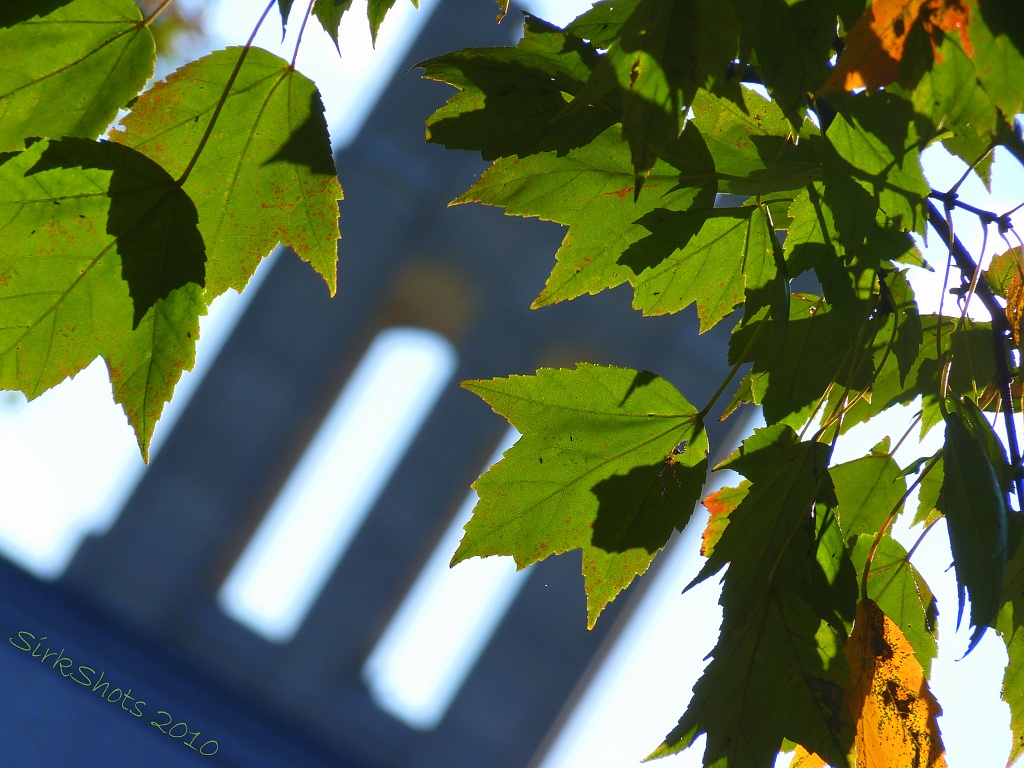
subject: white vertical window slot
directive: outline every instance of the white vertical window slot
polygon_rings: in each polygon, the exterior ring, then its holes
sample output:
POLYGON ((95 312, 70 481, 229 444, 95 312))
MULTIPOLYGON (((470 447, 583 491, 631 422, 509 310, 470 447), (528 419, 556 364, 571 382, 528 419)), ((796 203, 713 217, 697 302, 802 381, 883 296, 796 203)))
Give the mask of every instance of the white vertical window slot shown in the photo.
POLYGON ((397 327, 377 335, 220 590, 219 603, 228 615, 269 640, 284 643, 292 638, 315 600, 455 370, 456 352, 450 343, 434 331, 397 327))
MULTIPOLYGON (((524 582, 527 573, 517 572, 513 559, 504 557, 475 558, 450 569, 448 564, 459 544, 478 497, 471 490, 364 665, 363 678, 378 706, 410 726, 422 730, 433 729, 440 721, 524 582)), ((520 435, 513 427, 506 434, 486 466, 495 464, 520 435)))

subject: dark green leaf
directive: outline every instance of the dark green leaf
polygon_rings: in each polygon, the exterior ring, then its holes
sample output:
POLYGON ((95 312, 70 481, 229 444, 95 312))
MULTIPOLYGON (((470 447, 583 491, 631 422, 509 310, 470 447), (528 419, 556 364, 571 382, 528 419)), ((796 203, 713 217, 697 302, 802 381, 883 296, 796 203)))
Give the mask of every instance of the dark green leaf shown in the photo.
POLYGON ((277 0, 281 16, 282 28, 282 36, 283 38, 286 28, 287 21, 293 1, 294 0, 277 0))
POLYGON ((817 443, 800 443, 792 430, 781 425, 756 431, 723 466, 740 472, 750 480, 749 491, 729 517, 729 523, 695 582, 706 579, 729 563, 720 602, 724 610, 722 631, 711 662, 698 684, 686 713, 651 758, 685 750, 702 732, 708 735, 703 765, 758 767, 771 766, 785 736, 824 756, 832 765, 845 767, 850 735, 839 717, 847 668, 841 651, 845 635, 830 624, 836 613, 852 614, 855 591, 841 589, 850 605, 833 605, 826 598, 841 579, 842 562, 819 558, 811 512, 816 500, 829 497, 827 478, 828 446, 817 443))
POLYGON ((327 32, 338 48, 338 30, 342 16, 350 9, 353 0, 316 0, 313 10, 313 14, 318 20, 323 28, 327 32))
POLYGON ((756 67, 769 91, 787 116, 798 126, 803 119, 797 108, 806 103, 808 93, 818 91, 829 71, 828 63, 836 33, 837 3, 832 0, 816 0, 812 2, 789 3, 782 0, 739 0, 738 11, 744 37, 756 53, 756 67))
POLYGON ((622 26, 637 7, 641 0, 603 0, 594 4, 593 8, 580 16, 566 27, 566 31, 588 41, 596 47, 607 49, 619 35, 622 26))
POLYGON ((966 419, 958 412, 950 412, 945 417, 946 430, 944 454, 944 471, 943 496, 952 552, 956 569, 959 602, 958 625, 962 617, 966 592, 970 594, 971 622, 975 629, 967 652, 973 649, 989 624, 994 622, 1000 606, 1007 561, 1007 514, 1003 493, 982 439, 966 419))
POLYGON ((513 155, 523 156, 544 151, 565 152, 587 144, 611 125, 615 120, 606 112, 593 107, 582 107, 566 112, 569 101, 565 95, 581 91, 597 59, 598 53, 582 40, 532 16, 527 16, 522 39, 515 48, 491 48, 469 49, 428 60, 419 64, 425 78, 448 83, 460 91, 427 120, 427 140, 455 149, 477 150, 487 160, 513 155))
POLYGON ((708 443, 695 408, 669 383, 651 373, 579 363, 576 369, 540 369, 535 376, 464 382, 463 386, 479 395, 524 435, 503 458, 474 484, 480 498, 452 565, 474 556, 512 555, 521 569, 550 555, 581 548, 590 627, 605 606, 645 570, 674 530, 681 530, 690 517, 706 478, 708 443))
POLYGON ((754 338, 758 324, 750 324, 736 330, 730 342, 730 362, 753 361, 750 373, 750 390, 754 403, 762 405, 765 419, 770 424, 781 422, 796 427, 805 422, 822 396, 833 382, 841 389, 847 386, 856 392, 870 383, 864 367, 856 365, 854 360, 870 352, 870 333, 859 334, 861 320, 866 314, 866 306, 860 319, 851 313, 835 311, 817 297, 793 294, 790 313, 783 333, 776 335, 773 330, 777 322, 774 317, 767 320, 768 330, 754 338), (741 361, 740 352, 749 346, 753 338, 753 346, 741 361))

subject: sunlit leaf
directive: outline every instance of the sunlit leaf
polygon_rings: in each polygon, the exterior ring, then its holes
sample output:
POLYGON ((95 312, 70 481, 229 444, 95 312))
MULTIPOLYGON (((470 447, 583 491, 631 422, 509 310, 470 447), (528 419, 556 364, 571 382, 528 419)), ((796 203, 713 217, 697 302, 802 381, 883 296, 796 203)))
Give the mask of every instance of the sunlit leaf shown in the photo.
POLYGON ((22 150, 25 138, 73 136, 96 139, 116 117, 118 109, 135 96, 154 72, 155 44, 148 27, 143 26, 139 8, 130 0, 75 0, 50 6, 44 16, 35 16, 18 0, 10 0, 0 11, 0 50, 4 62, 0 66, 0 151, 22 150))
POLYGON ((744 89, 739 102, 701 90, 693 100, 693 125, 699 128, 709 150, 720 180, 720 191, 746 195, 763 195, 775 191, 797 189, 821 177, 821 142, 813 126, 806 122, 806 135, 797 145, 792 126, 778 105, 752 90, 744 89))
POLYGON ((205 254, 194 205, 162 168, 134 150, 111 143, 67 139, 35 142, 24 152, 0 156, 0 325, 0 388, 20 390, 32 398, 88 366, 99 355, 106 359, 116 399, 124 407, 145 458, 155 424, 181 373, 192 368, 200 314, 206 313, 202 293, 205 276, 205 254))
MULTIPOLYGON (((368 18, 370 25, 371 37, 375 45, 380 27, 386 15, 394 5, 397 0, 368 0, 368 18)), ((499 0, 499 6, 503 11, 507 10, 508 0, 499 0)), ((412 4, 418 8, 418 0, 412 0, 412 4)))
MULTIPOLYGON (((331 294, 335 293, 340 188, 332 156, 322 103, 315 85, 278 57, 255 47, 249 51, 206 143, 185 181, 184 189, 195 202, 208 257, 206 290, 208 301, 232 287, 241 291, 258 264, 280 242, 290 247, 324 277, 331 294)), ((116 132, 112 138, 151 157, 176 177, 186 172, 197 152, 219 100, 243 49, 230 47, 189 63, 142 95, 124 120, 125 132, 116 132)))
POLYGON ((975 64, 978 78, 986 93, 1007 118, 1024 111, 1024 31, 1021 14, 1021 6, 1014 2, 993 2, 986 0, 961 0, 970 10, 970 21, 966 35, 965 47, 975 64))
POLYGON ((738 487, 725 487, 703 498, 702 503, 709 512, 709 519, 702 535, 701 556, 710 557, 716 545, 729 522, 729 517, 739 504, 749 492, 750 482, 744 479, 738 487))
POLYGON ((888 452, 888 441, 874 447, 871 453, 858 459, 833 466, 829 469, 838 502, 838 516, 844 537, 877 532, 891 512, 898 507, 906 490, 906 485, 899 467, 888 452))
POLYGON ((462 383, 510 421, 524 436, 474 485, 480 497, 452 564, 477 556, 512 555, 520 569, 554 554, 582 548, 589 626, 593 626, 602 609, 644 571, 675 530, 681 530, 692 514, 707 474, 707 439, 695 408, 669 383, 651 373, 579 363, 576 369, 540 369, 536 375, 462 383))
POLYGON ((732 313, 733 309, 744 301, 745 292, 763 288, 776 274, 772 236, 763 210, 757 206, 744 206, 739 208, 704 211, 673 211, 657 210, 639 220, 652 234, 628 247, 622 258, 637 274, 634 280, 634 306, 648 316, 676 312, 696 302, 701 331, 707 330, 732 313))
POLYGON ((715 196, 714 171, 697 131, 684 131, 679 154, 691 164, 683 170, 660 160, 649 174, 643 195, 634 203, 633 172, 628 148, 616 127, 611 127, 584 146, 565 153, 547 152, 498 160, 473 187, 454 203, 475 202, 503 206, 508 214, 534 216, 568 225, 569 229, 556 255, 557 263, 534 306, 539 307, 613 287, 633 279, 649 262, 635 269, 628 263, 628 247, 650 234, 640 219, 657 208, 672 210, 700 209, 711 210, 715 196))
POLYGON ((330 36, 337 48, 338 44, 338 32, 342 15, 351 8, 352 0, 316 0, 313 9, 313 14, 318 20, 323 28, 330 36))
POLYGON ((875 533, 858 535, 850 553, 859 581, 866 565, 868 555, 874 550, 870 573, 867 580, 868 596, 903 632, 925 674, 930 673, 931 664, 937 655, 937 632, 938 608, 933 593, 918 570, 907 559, 907 550, 888 535, 883 535, 875 549, 875 533))
POLYGON ((917 766, 921 768, 946 768, 944 750, 937 722, 941 709, 930 691, 922 669, 901 629, 871 599, 864 599, 858 606, 854 627, 844 650, 850 669, 847 707, 856 726, 855 754, 857 768, 890 768, 894 766, 917 766))
MULTIPOLYGON (((738 49, 738 29, 734 4, 719 0, 640 0, 609 45, 607 54, 581 98, 593 104, 611 94, 619 99, 623 134, 629 145, 635 174, 637 195, 664 148, 677 139, 683 126, 686 108, 691 104, 699 88, 711 89, 724 86, 738 49), (689 37, 689 45, 679 45, 677 41, 689 37), (688 31, 700 29, 700 35, 690 36, 688 31)), ((738 88, 733 87, 734 95, 738 98, 738 88)))
POLYGON ((1003 682, 1002 699, 1009 705, 1013 738, 1007 766, 1015 764, 1024 752, 1024 548, 1018 545, 1007 566, 1007 572, 1001 605, 995 626, 1006 645, 1008 659, 1003 682))
MULTIPOLYGON (((966 27, 969 11, 961 0, 872 0, 870 5, 845 38, 845 47, 822 91, 828 93, 838 90, 875 89, 897 81, 903 68, 921 66, 921 62, 905 62, 904 57, 909 37, 917 24, 921 24, 926 31, 946 31, 966 27)), ((917 53, 921 50, 915 47, 913 52, 917 53)))

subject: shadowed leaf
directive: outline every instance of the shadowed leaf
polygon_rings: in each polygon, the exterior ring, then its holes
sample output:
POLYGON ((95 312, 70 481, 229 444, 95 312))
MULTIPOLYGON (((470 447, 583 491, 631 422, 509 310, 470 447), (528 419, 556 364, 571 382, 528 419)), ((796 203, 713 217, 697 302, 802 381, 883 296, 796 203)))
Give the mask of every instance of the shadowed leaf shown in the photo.
POLYGON ((828 757, 833 765, 844 768, 851 734, 839 718, 847 669, 841 655, 844 632, 833 625, 838 614, 854 612, 844 560, 818 556, 817 535, 842 546, 833 533, 816 532, 810 513, 817 499, 831 501, 827 480, 828 446, 819 443, 801 442, 790 428, 779 425, 758 430, 721 467, 738 471, 750 481, 749 490, 729 516, 729 522, 694 583, 705 580, 728 564, 722 593, 723 625, 711 662, 696 686, 686 713, 651 758, 674 754, 690 746, 702 732, 707 734, 704 766, 771 767, 784 738, 790 738, 828 757))
POLYGON ((999 609, 1007 563, 1007 511, 996 471, 974 424, 957 412, 950 412, 945 416, 944 479, 942 494, 957 578, 959 603, 957 623, 961 620, 965 602, 965 592, 970 594, 971 624, 975 627, 967 653, 974 648, 990 623, 994 622, 999 609))
POLYGON ((203 313, 204 250, 194 205, 163 169, 139 153, 112 143, 69 139, 34 143, 23 152, 6 156, 0 168, 0 295, 0 388, 20 390, 31 398, 80 371, 101 354, 107 361, 116 400, 124 406, 145 458, 154 426, 182 371, 193 367, 199 315, 203 313))
MULTIPOLYGON (((231 288, 241 291, 261 260, 280 242, 291 248, 325 278, 332 296, 335 292, 339 212, 337 202, 342 196, 330 148, 323 107, 315 85, 280 58, 254 47, 245 59, 211 135, 183 187, 195 202, 207 251, 207 302, 231 288)), ((141 96, 114 139, 149 156, 177 177, 185 171, 192 159, 242 49, 220 50, 182 67, 141 96)))

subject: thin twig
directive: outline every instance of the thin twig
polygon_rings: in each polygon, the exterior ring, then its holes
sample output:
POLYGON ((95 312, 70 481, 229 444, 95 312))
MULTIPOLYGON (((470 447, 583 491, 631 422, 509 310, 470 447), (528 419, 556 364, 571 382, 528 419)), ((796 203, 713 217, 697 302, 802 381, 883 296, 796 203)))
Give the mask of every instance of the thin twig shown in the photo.
MULTIPOLYGON (((1012 375, 1009 368, 1007 341, 1010 335, 1009 323, 1002 307, 983 274, 979 278, 975 293, 991 316, 997 382, 1001 397, 1006 406, 1003 410, 1003 415, 1014 478, 1014 486, 1018 500, 1018 506, 1024 505, 1024 480, 1021 476, 1021 457, 1013 415, 1012 398, 1012 375)), ((973 274, 977 267, 968 251, 952 233, 946 222, 933 203, 928 202, 926 210, 929 222, 943 240, 950 244, 950 253, 962 274, 973 274)))

